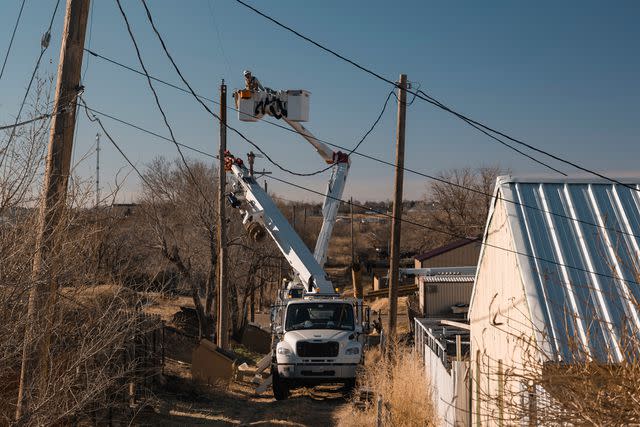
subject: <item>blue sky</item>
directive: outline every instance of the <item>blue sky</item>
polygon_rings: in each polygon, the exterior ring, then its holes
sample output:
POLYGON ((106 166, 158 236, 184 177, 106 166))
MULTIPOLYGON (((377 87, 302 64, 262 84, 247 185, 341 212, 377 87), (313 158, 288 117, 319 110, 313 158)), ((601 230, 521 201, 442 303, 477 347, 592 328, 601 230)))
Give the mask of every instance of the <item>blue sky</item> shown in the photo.
MULTIPOLYGON (((632 1, 607 2, 476 2, 295 1, 285 0, 250 3, 315 39, 393 79, 401 73, 446 104, 470 116, 545 149, 610 175, 638 175, 640 116, 640 25, 640 3, 632 1)), ((242 86, 242 69, 252 69, 265 85, 278 89, 303 88, 312 92, 310 121, 305 125, 318 137, 351 148, 376 118, 390 87, 277 27, 232 0, 184 1, 153 0, 148 3, 175 59, 198 92, 216 99, 220 80, 225 77, 230 89, 242 86)), ((540 166, 494 142, 452 117, 417 99, 407 112, 406 166, 431 174, 450 168, 496 164, 520 174, 550 173, 540 166)), ((144 79, 85 54, 85 98, 91 106, 168 136, 144 79)), ((0 87, 0 124, 12 122, 39 51, 40 38, 48 23, 55 1, 28 1, 0 87)), ((217 146, 218 125, 189 96, 157 84, 158 91, 179 141, 213 153, 217 146)), ((230 111, 229 124, 242 131, 286 167, 300 172, 322 168, 320 158, 296 135, 262 123, 241 123, 230 111)), ((104 55, 138 68, 137 59, 114 0, 94 0, 87 46, 104 55)), ((392 168, 354 156, 346 194, 361 200, 391 198, 393 175, 392 168)), ((178 80, 149 27, 140 1, 123 0, 151 74, 178 84, 178 80)), ((176 157, 174 146, 104 118, 103 123, 140 168, 156 156, 176 157)), ((381 123, 359 150, 391 161, 394 155, 396 104, 391 101, 381 123)), ((90 154, 75 172, 91 180, 96 162, 91 152, 97 128, 81 116, 73 154, 76 161, 90 154)), ((0 54, 4 54, 21 1, 3 0, 0 6, 0 54)), ((106 189, 125 162, 103 137, 101 177, 106 189)), ((42 73, 56 73, 63 16, 62 6, 54 23, 51 45, 43 60, 42 73)), ((405 198, 421 198, 428 180, 407 172, 405 198)), ((322 191, 328 175, 298 179, 277 170, 274 175, 322 191)), ((269 183, 278 194, 294 199, 318 199, 314 195, 279 184, 269 183)), ((132 201, 140 185, 137 176, 130 174, 119 200, 132 201)), ((250 148, 230 133, 228 145, 235 154, 245 154, 250 148)), ((576 173, 570 167, 552 163, 568 173, 576 173)), ((256 165, 274 171, 266 162, 256 165)))

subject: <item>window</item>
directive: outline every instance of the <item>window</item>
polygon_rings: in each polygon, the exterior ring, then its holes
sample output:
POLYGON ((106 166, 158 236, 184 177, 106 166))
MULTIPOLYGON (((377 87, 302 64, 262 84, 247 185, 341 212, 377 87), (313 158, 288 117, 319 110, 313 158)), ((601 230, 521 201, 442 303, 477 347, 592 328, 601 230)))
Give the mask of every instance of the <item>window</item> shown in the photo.
POLYGON ((286 316, 286 330, 315 329, 327 329, 354 330, 354 313, 352 305, 343 303, 310 303, 289 304, 286 316))

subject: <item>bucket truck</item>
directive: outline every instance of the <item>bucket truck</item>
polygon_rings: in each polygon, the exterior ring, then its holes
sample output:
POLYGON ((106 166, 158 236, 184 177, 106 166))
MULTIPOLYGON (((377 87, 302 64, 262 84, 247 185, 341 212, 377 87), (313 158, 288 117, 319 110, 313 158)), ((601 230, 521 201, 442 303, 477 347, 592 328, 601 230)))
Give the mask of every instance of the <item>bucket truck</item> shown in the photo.
POLYGON ((329 240, 337 213, 338 203, 343 190, 349 166, 348 156, 342 153, 335 153, 317 139, 298 122, 308 117, 308 91, 274 92, 252 83, 246 90, 236 91, 234 95, 241 119, 253 121, 265 114, 283 119, 310 143, 326 162, 334 165, 323 207, 323 225, 313 254, 285 218, 269 195, 257 182, 244 165, 243 161, 227 153, 224 168, 233 175, 231 190, 227 197, 230 204, 241 212, 243 224, 252 238, 258 241, 269 235, 288 262, 295 275, 278 293, 271 317, 272 348, 271 355, 271 383, 274 396, 277 400, 286 399, 293 388, 324 383, 344 383, 348 389, 354 387, 357 367, 363 363, 363 351, 366 335, 369 331, 369 312, 358 299, 340 297, 323 269, 329 240))

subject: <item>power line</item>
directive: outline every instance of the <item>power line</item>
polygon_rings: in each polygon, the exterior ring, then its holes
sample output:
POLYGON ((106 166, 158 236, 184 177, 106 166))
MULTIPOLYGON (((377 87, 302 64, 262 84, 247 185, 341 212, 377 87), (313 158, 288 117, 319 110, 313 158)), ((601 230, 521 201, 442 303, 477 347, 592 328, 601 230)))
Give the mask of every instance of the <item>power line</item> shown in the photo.
MULTIPOLYGON (((598 272, 579 267, 569 265, 552 260, 492 244, 482 240, 481 244, 486 247, 490 247, 514 254, 523 256, 569 269, 612 279, 619 280, 632 284, 640 285, 640 282, 624 279, 623 278, 598 272)), ((366 206, 325 194, 319 191, 270 175, 265 177, 314 194, 330 198, 348 205, 365 209, 375 212, 377 214, 393 219, 394 216, 385 212, 376 210, 366 206)), ((475 241, 474 239, 448 231, 442 230, 404 218, 395 218, 405 223, 462 240, 475 241)))
POLYGON ((19 24, 25 3, 26 0, 23 0, 21 4, 21 5, 18 16, 16 20, 6 53, 3 63, 2 67, 0 70, 0 79, 2 78, 8 58, 10 53, 16 32, 19 24))
POLYGON ((94 115, 92 117, 89 113, 90 110, 82 97, 79 97, 80 102, 84 107, 87 118, 92 122, 96 122, 100 127, 105 135, 123 157, 126 161, 133 169, 144 183, 146 184, 148 188, 152 190, 153 188, 149 182, 138 169, 135 165, 127 156, 107 131, 98 117, 94 115))
MULTIPOLYGON (((95 2, 92 2, 91 5, 89 21, 89 30, 88 47, 91 48, 92 36, 93 18, 93 14, 95 2)), ((88 56, 86 62, 82 76, 82 82, 86 81, 85 80, 86 75, 88 71, 90 63, 90 59, 88 56)))
MULTIPOLYGON (((346 152, 360 154, 356 151, 362 142, 364 141, 377 125, 386 109, 390 94, 396 95, 392 90, 385 101, 382 111, 378 117, 370 128, 360 140, 353 149, 350 149, 319 138, 314 138, 319 141, 345 151, 346 152)), ((127 65, 112 58, 107 57, 90 49, 85 48, 84 50, 91 55, 127 70, 147 78, 144 72, 127 65)), ((203 100, 208 101, 216 105, 220 105, 220 102, 189 90, 167 81, 150 75, 147 76, 155 81, 180 91, 197 97, 203 100)), ((266 119, 266 118, 252 115, 247 113, 242 113, 248 115, 254 118, 291 133, 300 135, 296 130, 266 119)), ((228 105, 227 109, 240 113, 238 109, 228 105)), ((227 124, 227 128, 237 131, 227 124)), ((411 105, 414 99, 406 105, 411 105)))
MULTIPOLYGON (((197 181, 190 168, 183 154, 180 146, 176 142, 173 130, 169 122, 165 112, 161 104, 157 93, 152 83, 151 79, 147 75, 147 81, 150 89, 153 94, 156 105, 162 116, 165 124, 170 134, 172 142, 173 142, 188 173, 193 183, 201 194, 207 204, 211 204, 208 198, 197 184, 197 181)), ((140 64, 146 75, 148 74, 147 70, 141 55, 137 42, 133 33, 127 17, 122 7, 120 0, 115 0, 124 20, 130 37, 134 46, 140 64)))
POLYGON ((386 109, 388 103, 391 96, 395 94, 393 90, 389 92, 389 93, 383 105, 383 107, 378 116, 369 129, 354 147, 354 148, 349 151, 349 155, 355 152, 369 135, 374 129, 381 119, 386 109))
MULTIPOLYGON (((422 90, 414 91, 406 89, 407 92, 445 111, 450 113, 471 125, 472 124, 489 132, 493 133, 532 150, 585 172, 636 191, 640 192, 640 189, 634 187, 595 171, 582 166, 572 161, 562 158, 547 151, 543 150, 523 141, 466 116, 446 106, 439 101, 427 94, 422 90)), ((399 88, 398 83, 387 78, 367 67, 362 65, 319 43, 288 26, 241 0, 235 0, 235 1, 282 28, 290 32, 336 57, 350 64, 364 72, 371 75, 380 80, 399 88)), ((515 148, 507 144, 503 140, 504 145, 513 149, 515 148)), ((557 171, 556 169, 544 164, 545 166, 557 171)), ((541 163, 537 159, 536 162, 541 163)))
MULTIPOLYGON (((220 122, 221 121, 220 117, 209 108, 198 96, 184 76, 169 51, 162 36, 156 27, 149 9, 145 0, 141 0, 145 9, 148 20, 161 44, 162 47, 165 54, 172 64, 176 72, 187 87, 194 98, 206 111, 220 122)), ((268 161, 283 171, 296 176, 310 176, 317 175, 330 169, 334 166, 332 164, 327 167, 311 173, 301 173, 292 171, 286 168, 275 161, 256 144, 239 131, 227 124, 226 127, 231 130, 263 154, 268 161)))
MULTIPOLYGON (((148 134, 160 139, 170 142, 174 142, 173 140, 168 137, 162 135, 147 129, 104 112, 92 108, 84 104, 84 108, 94 113, 105 117, 148 134)), ((218 156, 206 152, 201 150, 179 142, 176 142, 180 146, 187 149, 212 158, 218 159, 218 156)))
MULTIPOLYGON (((640 285, 640 282, 633 281, 579 267, 569 265, 552 260, 492 244, 482 240, 481 244, 486 247, 489 247, 555 265, 569 269, 611 279, 623 281, 627 283, 640 285)), ((322 193, 322 192, 270 175, 265 177, 305 191, 341 202, 348 205, 372 211, 378 214, 392 219, 393 215, 386 212, 376 210, 366 206, 322 193)), ((433 227, 404 218, 398 218, 401 222, 459 239, 464 239, 470 241, 475 241, 474 239, 451 232, 433 227)), ((144 182, 148 185, 149 184, 139 171, 128 158, 123 151, 111 137, 98 119, 98 122, 102 129, 110 140, 144 182)), ((90 121, 95 121, 90 117, 90 121)), ((81 100, 85 106, 87 105, 81 100)))
MULTIPOLYGON (((399 168, 394 163, 368 154, 357 151, 361 143, 370 133, 379 121, 386 108, 389 98, 387 97, 381 113, 365 136, 358 142, 355 148, 351 149, 333 142, 318 138, 317 140, 335 148, 342 150, 349 153, 349 155, 355 154, 366 159, 380 163, 395 168, 399 168)), ((615 232, 619 234, 640 238, 640 236, 630 233, 624 230, 602 226, 598 224, 584 220, 579 220, 563 214, 549 211, 539 207, 504 198, 499 195, 498 199, 504 202, 524 207, 594 227, 615 232)), ((493 194, 459 184, 404 166, 401 170, 438 182, 491 198, 493 194)), ((85 48, 87 52, 94 56, 125 69, 145 77, 143 72, 113 59, 100 54, 96 52, 85 48)), ((161 79, 148 75, 151 79, 158 82, 178 90, 219 105, 219 102, 202 95, 192 92, 179 86, 161 79)), ((268 120, 264 117, 252 116, 256 119, 291 133, 299 134, 295 130, 272 121, 268 120)), ((239 113, 239 110, 231 106, 226 106, 229 109, 239 113)), ((113 119, 128 124, 120 119, 103 114, 113 119)), ((183 144, 181 144, 187 149, 198 150, 183 144)), ((411 105, 416 98, 414 94, 413 100, 406 105, 411 105)), ((137 128, 148 133, 154 134, 141 128, 137 128)), ((169 140, 168 138, 160 136, 161 138, 169 140)), ((395 92, 391 91, 391 92, 395 97, 395 92)), ((201 152, 201 154, 208 155, 208 154, 201 152)))
MULTIPOLYGON (((41 50, 33 70, 22 101, 14 124, 18 124, 29 93, 39 67, 43 56, 49 45, 52 26, 59 6, 60 0, 57 0, 51 17, 47 31, 43 35, 41 41, 41 50)), ((7 149, 12 142, 15 135, 15 126, 12 130, 8 140, 1 152, 0 165, 3 163, 7 149)))
POLYGON ((231 74, 231 67, 225 51, 222 39, 214 12, 211 0, 208 0, 207 2, 209 14, 212 20, 213 25, 214 25, 217 37, 219 47, 227 67, 229 74, 231 74))
MULTIPOLYGON (((621 235, 625 235, 640 239, 640 236, 617 228, 613 228, 605 226, 585 220, 577 219, 564 214, 547 210, 536 206, 505 198, 501 196, 496 196, 498 200, 511 204, 534 210, 560 218, 586 225, 595 228, 614 232, 621 235)), ((453 187, 490 198, 494 197, 494 195, 476 188, 466 186, 432 175, 404 166, 401 170, 453 187)), ((398 168, 394 163, 380 158, 339 145, 329 141, 316 138, 321 142, 341 150, 349 151, 349 155, 355 154, 366 159, 380 163, 393 168, 398 168)), ((90 108, 91 111, 161 139, 171 142, 174 142, 169 138, 131 123, 107 113, 90 108)), ((177 143, 182 147, 206 156, 212 157, 217 159, 217 157, 198 149, 182 143, 177 143)), ((297 133, 295 130, 283 126, 277 123, 260 118, 262 121, 287 131, 297 133)), ((228 108, 238 112, 235 108, 229 107, 228 108)))
MULTIPOLYGON (((84 48, 84 51, 95 57, 102 59, 108 62, 135 73, 140 75, 144 77, 148 77, 155 81, 183 92, 191 95, 190 91, 179 86, 162 79, 155 77, 151 75, 148 75, 143 72, 132 67, 98 53, 88 48, 84 48)), ((198 97, 205 100, 213 103, 219 105, 219 102, 207 97, 200 94, 197 94, 198 97)))
POLYGON ((4 125, 0 126, 0 130, 14 129, 34 122, 52 117, 55 114, 43 114, 30 119, 9 125, 4 125))

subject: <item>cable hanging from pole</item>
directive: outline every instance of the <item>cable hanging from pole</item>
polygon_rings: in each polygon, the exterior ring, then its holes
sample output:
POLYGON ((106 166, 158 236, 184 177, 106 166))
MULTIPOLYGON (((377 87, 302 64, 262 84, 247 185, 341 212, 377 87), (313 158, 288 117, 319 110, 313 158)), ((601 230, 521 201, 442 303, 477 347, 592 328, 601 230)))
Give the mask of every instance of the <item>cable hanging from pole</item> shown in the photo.
MULTIPOLYGON (((577 163, 536 147, 532 145, 473 119, 454 110, 448 107, 425 92, 421 90, 414 91, 408 88, 406 92, 414 95, 414 96, 447 112, 457 117, 477 129, 482 128, 485 134, 491 133, 494 134, 492 139, 497 139, 497 135, 531 150, 549 157, 557 161, 564 163, 577 169, 613 183, 620 185, 640 193, 640 189, 622 182, 621 181, 585 167, 577 163)), ((234 0, 238 3, 293 34, 368 74, 397 88, 399 84, 374 71, 368 67, 364 66, 325 46, 259 10, 242 0, 234 0)), ((564 173, 543 162, 544 166, 564 175, 564 173)), ((503 145, 507 146, 514 150, 516 149, 503 141, 503 145)), ((536 163, 541 163, 537 158, 536 163)))
MULTIPOLYGON (((489 247, 544 262, 573 270, 579 271, 610 279, 621 280, 627 283, 640 285, 640 282, 620 278, 620 277, 590 270, 580 267, 568 265, 557 261, 506 248, 501 246, 484 241, 479 244, 489 247)), ((393 215, 355 202, 331 196, 328 196, 321 192, 281 178, 270 175, 264 177, 319 196, 328 197, 334 200, 339 201, 347 205, 368 210, 380 215, 392 219, 393 215)), ((398 218, 404 223, 459 239, 474 241, 474 239, 455 233, 437 228, 411 220, 404 218, 398 218)), ((126 156, 126 155, 118 145, 118 150, 133 168, 136 173, 145 181, 140 172, 126 156)), ((106 136, 108 134, 102 125, 101 127, 106 136)), ((88 106, 86 111, 92 111, 88 106)), ((81 101, 85 107, 84 100, 81 101)), ((111 140, 110 134, 108 137, 111 140)))
MULTIPOLYGON (((187 87, 194 98, 209 114, 219 121, 220 121, 220 117, 209 108, 198 96, 186 79, 170 53, 162 36, 156 26, 145 0, 141 0, 146 12, 147 18, 162 47, 165 54, 170 61, 174 69, 182 81, 187 87)), ((270 157, 262 148, 248 138, 234 127, 227 125, 226 127, 231 130, 252 146, 257 149, 260 153, 264 155, 267 160, 279 169, 292 175, 301 176, 312 176, 320 174, 327 171, 333 167, 333 164, 329 166, 311 173, 303 173, 295 172, 281 165, 270 157)))
MULTIPOLYGON (((564 214, 544 209, 540 207, 517 201, 508 199, 498 195, 497 194, 496 199, 513 205, 530 209, 581 224, 607 231, 611 231, 620 235, 624 235, 640 239, 640 235, 635 234, 628 231, 610 227, 585 220, 577 219, 564 214)), ((405 166, 399 169, 456 188, 490 198, 494 198, 494 194, 480 190, 475 188, 469 187, 415 170, 405 166)), ((89 107, 85 107, 95 113, 155 137, 170 142, 174 142, 169 138, 144 128, 140 126, 99 110, 89 107)), ((349 154, 356 154, 366 159, 380 163, 393 168, 398 168, 393 163, 358 151, 354 151, 349 154)), ((208 157, 217 159, 217 156, 188 145, 183 143, 178 142, 179 146, 208 157)), ((347 150, 349 149, 325 140, 320 141, 340 149, 347 150)), ((289 128, 282 128, 289 131, 289 128)))

